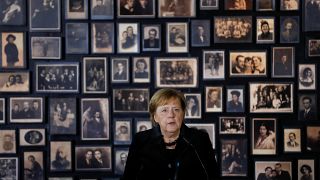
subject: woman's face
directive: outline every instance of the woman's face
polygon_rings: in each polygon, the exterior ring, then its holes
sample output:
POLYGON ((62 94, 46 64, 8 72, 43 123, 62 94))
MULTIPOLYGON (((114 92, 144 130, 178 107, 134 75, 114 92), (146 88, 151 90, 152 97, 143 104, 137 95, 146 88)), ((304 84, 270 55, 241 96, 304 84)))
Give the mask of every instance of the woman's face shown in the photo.
POLYGON ((264 126, 260 126, 259 130, 260 136, 266 136, 267 134, 267 128, 264 126))
POLYGON ((305 167, 303 167, 303 170, 304 174, 309 174, 309 170, 305 167))

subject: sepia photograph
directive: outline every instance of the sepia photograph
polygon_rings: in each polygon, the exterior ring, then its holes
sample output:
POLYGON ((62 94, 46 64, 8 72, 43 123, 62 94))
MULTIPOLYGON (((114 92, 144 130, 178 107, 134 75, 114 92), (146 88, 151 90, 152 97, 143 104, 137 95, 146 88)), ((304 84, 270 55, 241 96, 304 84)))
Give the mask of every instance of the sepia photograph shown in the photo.
POLYGON ((230 86, 226 88, 227 92, 227 97, 226 102, 227 100, 226 107, 226 112, 245 112, 245 107, 244 96, 245 98, 244 90, 244 86, 230 86))
POLYGON ((114 170, 115 174, 120 175, 122 175, 125 169, 125 167, 128 155, 129 149, 127 148, 114 148, 114 158, 115 168, 114 170))
POLYGON ((79 63, 77 62, 72 62, 50 63, 46 63, 42 62, 44 63, 38 63, 34 66, 36 66, 36 74, 35 89, 37 93, 41 92, 62 93, 60 92, 69 93, 75 93, 79 92, 79 63))
POLYGON ((81 140, 109 140, 110 136, 109 135, 110 124, 109 103, 109 99, 105 98, 82 98, 81 101, 81 140))
POLYGON ((245 117, 219 117, 219 125, 220 123, 219 129, 219 133, 222 134, 228 134, 226 135, 233 134, 245 134, 246 132, 246 124, 245 117))
POLYGON ((219 9, 219 0, 200 0, 200 10, 214 10, 219 9))
POLYGON ((249 108, 251 113, 292 113, 293 111, 293 83, 287 82, 286 83, 274 82, 264 83, 266 82, 262 83, 249 83, 250 95, 250 104, 249 108))
POLYGON ((117 36, 118 46, 118 53, 139 53, 140 49, 140 36, 139 23, 117 23, 118 27, 117 32, 118 32, 117 36))
POLYGON ((308 56, 311 57, 319 57, 320 55, 320 39, 309 39, 308 42, 308 56))
POLYGON ((291 161, 255 161, 255 180, 275 179, 287 180, 291 180, 293 175, 292 174, 292 166, 291 161))
POLYGON ((173 87, 176 88, 196 88, 198 85, 198 59, 196 58, 157 58, 155 63, 156 67, 156 87, 161 88, 173 87))
POLYGON ((185 22, 178 23, 168 22, 166 25, 167 33, 166 31, 167 41, 166 47, 167 53, 187 53, 189 49, 189 40, 188 23, 183 23, 185 22))
POLYGON ((29 2, 28 7, 29 5, 29 25, 30 31, 60 31, 60 19, 61 19, 60 15, 61 15, 60 11, 61 4, 61 0, 33 0, 31 1, 27 1, 29 2))
POLYGON ((257 17, 256 24, 256 42, 259 43, 274 43, 275 41, 275 18, 273 17, 257 17))
POLYGON ((226 16, 222 17, 216 16, 218 17, 214 17, 214 42, 217 43, 248 43, 252 42, 252 30, 253 26, 252 21, 252 17, 250 16, 226 16))
POLYGON ((0 68, 4 68, 2 69, 8 68, 13 69, 20 68, 24 68, 26 67, 26 63, 25 38, 25 34, 22 32, 0 32, 0 42, 1 42, 0 46, 1 50, 0 55, 0 68))
POLYGON ((318 120, 317 117, 317 101, 316 94, 299 94, 298 96, 299 106, 298 108, 299 112, 298 117, 300 118, 297 120, 306 121, 314 121, 318 120))
POLYGON ((83 93, 85 94, 89 94, 107 93, 107 61, 106 57, 84 57, 83 60, 83 93))
POLYGON ((223 110, 223 98, 222 100, 223 95, 223 91, 222 86, 209 86, 205 87, 205 96, 206 108, 205 106, 206 112, 222 112, 223 110))
POLYGON ((215 129, 215 124, 213 123, 205 123, 207 124, 201 123, 186 123, 186 125, 190 128, 194 128, 202 131, 207 133, 209 136, 211 143, 213 147, 214 150, 216 146, 215 147, 216 142, 215 129))
POLYGON ((280 19, 280 43, 299 43, 300 39, 300 27, 299 29, 300 24, 299 20, 299 16, 281 16, 280 19))
POLYGON ((10 123, 42 123, 44 118, 43 117, 43 106, 44 108, 43 102, 43 98, 41 97, 10 97, 10 110, 9 108, 10 114, 10 123))
POLYGON ((132 89, 113 89, 113 112, 146 112, 148 111, 149 97, 149 93, 150 95, 149 89, 143 88, 138 89, 134 89, 130 88, 132 89))
POLYGON ((6 101, 5 103, 5 98, 0 98, 0 124, 4 124, 5 123, 6 115, 6 103, 5 105, 6 101))
POLYGON ((256 50, 258 51, 230 51, 229 58, 229 67, 230 77, 236 77, 255 76, 262 76, 266 77, 267 75, 267 51, 260 51, 256 50))
POLYGON ((68 54, 88 54, 89 50, 89 35, 88 23, 66 23, 65 26, 66 30, 65 31, 65 53, 68 54))
POLYGON ((224 2, 225 6, 225 10, 252 10, 253 3, 252 0, 225 0, 224 2))
POLYGON ((161 25, 159 24, 147 24, 149 25, 144 24, 143 26, 142 24, 142 34, 143 32, 142 39, 142 50, 145 51, 161 51, 161 25))
POLYGON ((311 180, 316 179, 315 176, 317 169, 315 169, 315 160, 313 159, 298 159, 298 179, 301 180, 311 180))
POLYGON ((307 151, 316 152, 320 152, 320 140, 319 142, 320 136, 320 126, 306 126, 306 136, 307 134, 306 141, 306 149, 307 151))
POLYGON ((252 154, 255 155, 274 155, 276 154, 277 144, 277 132, 276 119, 272 118, 253 118, 252 121, 252 130, 251 134, 252 146, 252 154))
POLYGON ((113 138, 114 139, 113 141, 115 145, 123 145, 127 144, 127 145, 131 144, 132 138, 132 119, 128 118, 114 118, 114 120, 113 127, 114 125, 113 133, 114 131, 113 138))
MULTIPOLYGON (((16 136, 16 132, 15 130, 1 129, 0 132, 0 140, 1 138, 0 147, 0 154, 15 154, 16 152, 16 141, 17 143, 16 136)), ((1 178, 3 178, 2 176, 1 178)))
POLYGON ((26 23, 26 18, 25 20, 26 14, 26 2, 28 1, 22 0, 2 0, 4 1, 0 1, 0 26, 13 26, 11 25, 18 26, 25 25, 26 23))
POLYGON ((121 18, 150 18, 155 17, 155 0, 117 0, 118 4, 118 17, 121 18))
POLYGON ((294 72, 295 58, 295 48, 293 47, 273 47, 272 50, 272 56, 273 54, 272 61, 272 77, 275 78, 290 78, 294 77, 295 71, 294 72))
POLYGON ((195 17, 196 15, 196 7, 195 0, 191 0, 187 1, 183 0, 159 0, 158 3, 158 17, 161 18, 186 18, 195 17))
POLYGON ((225 79, 225 51, 223 50, 204 50, 203 53, 203 79, 206 80, 212 80, 214 79, 221 80, 225 79))
POLYGON ((201 102, 201 94, 199 93, 184 93, 184 94, 186 101, 185 118, 186 119, 201 119, 202 115, 201 109, 202 111, 201 102))
POLYGON ((210 46, 211 32, 210 24, 210 20, 191 20, 191 45, 194 47, 205 47, 210 46))
POLYGON ((283 11, 292 11, 299 10, 300 2, 300 0, 281 0, 280 3, 280 10, 283 11))
POLYGON ((31 151, 33 152, 28 151, 23 153, 23 160, 24 178, 22 179, 27 180, 43 180, 45 176, 44 163, 43 152, 41 151, 31 151))
POLYGON ((71 171, 72 169, 72 148, 71 141, 51 141, 50 144, 50 168, 51 171, 71 171))
POLYGON ((97 23, 91 23, 91 51, 93 54, 106 53, 113 53, 114 51, 114 38, 115 34, 114 29, 114 24, 112 23, 99 23, 95 22, 97 23))
POLYGON ((135 83, 150 83, 150 78, 151 74, 150 69, 151 64, 150 63, 150 57, 133 57, 132 70, 132 75, 134 84, 135 83))
POLYGON ((102 20, 113 19, 114 13, 114 1, 112 0, 91 0, 91 19, 96 20, 102 20))
POLYGON ((65 0, 65 19, 69 20, 78 19, 88 19, 88 0, 65 0))
POLYGON ((111 146, 76 146, 75 149, 75 167, 76 171, 111 171, 112 169, 112 157, 111 146))
POLYGON ((318 18, 320 15, 320 4, 318 0, 305 0, 304 3, 303 7, 304 25, 303 27, 304 31, 319 31, 320 29, 320 22, 318 18))
POLYGON ((45 129, 19 129, 19 145, 22 146, 45 146, 46 144, 46 134, 45 129))
POLYGON ((20 71, 22 72, 10 72, 12 73, 6 72, 0 72, 0 92, 4 93, 7 92, 13 92, 26 93, 30 92, 30 86, 29 81, 30 77, 29 72, 24 72, 20 71))
POLYGON ((61 59, 61 38, 59 37, 31 37, 31 58, 34 59, 61 59))
POLYGON ((316 84, 317 78, 316 64, 299 64, 298 68, 299 70, 299 80, 298 89, 301 90, 316 90, 317 82, 316 84))
POLYGON ((111 81, 113 83, 128 83, 129 81, 129 58, 127 57, 125 58, 111 58, 111 76, 112 74, 111 81))
POLYGON ((297 152, 301 152, 301 129, 299 128, 284 128, 283 131, 283 140, 284 144, 283 151, 286 153, 297 152))
POLYGON ((275 9, 275 0, 257 0, 256 3, 256 10, 259 11, 274 11, 275 9))
POLYGON ((134 119, 135 125, 135 129, 134 133, 136 133, 150 129, 153 127, 152 123, 149 118, 136 118, 134 119))
POLYGON ((1 178, 4 180, 18 180, 19 178, 19 172, 18 157, 0 157, 1 166, 0 166, 1 178))
POLYGON ((76 98, 49 98, 49 111, 50 131, 50 135, 62 134, 65 135, 76 135, 77 113, 77 107, 76 98))

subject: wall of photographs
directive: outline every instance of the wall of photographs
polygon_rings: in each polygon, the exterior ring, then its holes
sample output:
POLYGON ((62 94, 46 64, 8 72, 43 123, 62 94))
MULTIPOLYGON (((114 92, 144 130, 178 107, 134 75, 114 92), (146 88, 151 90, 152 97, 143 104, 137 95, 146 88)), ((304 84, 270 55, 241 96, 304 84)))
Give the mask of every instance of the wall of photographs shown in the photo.
POLYGON ((320 55, 320 0, 145 0, 1 0, 0 6, 0 165, 1 178, 40 179, 70 177, 77 179, 116 179, 121 176, 133 134, 151 128, 147 111, 149 99, 157 89, 169 87, 178 89, 185 93, 188 109, 185 117, 188 126, 207 130, 216 152, 220 175, 224 179, 262 179, 268 176, 292 179, 319 178, 320 127, 318 108, 319 98, 315 91, 319 89, 317 67, 320 55))

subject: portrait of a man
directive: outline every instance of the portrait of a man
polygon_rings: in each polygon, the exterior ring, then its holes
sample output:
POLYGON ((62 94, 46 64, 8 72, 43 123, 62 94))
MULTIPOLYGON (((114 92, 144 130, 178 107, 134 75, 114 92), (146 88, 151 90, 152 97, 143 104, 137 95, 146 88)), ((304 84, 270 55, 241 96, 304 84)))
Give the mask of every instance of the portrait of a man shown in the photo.
POLYGON ((72 163, 71 156, 71 141, 51 141, 50 144, 50 170, 55 171, 70 171, 71 169, 71 161, 72 163))
POLYGON ((128 149, 116 149, 115 152, 115 174, 122 175, 124 171, 126 163, 128 156, 128 149))
POLYGON ((115 82, 125 82, 129 81, 128 66, 128 59, 112 59, 112 81, 115 82))
POLYGON ((308 56, 311 57, 319 57, 320 55, 320 39, 309 39, 308 42, 308 56))
POLYGON ((317 120, 317 112, 316 108, 317 108, 316 96, 313 94, 309 94, 311 95, 304 94, 299 96, 299 120, 304 121, 313 121, 317 120))
POLYGON ((299 27, 299 17, 292 16, 294 17, 280 17, 280 42, 283 43, 298 43, 299 41, 299 32, 300 34, 299 27))
POLYGON ((205 20, 193 20, 192 22, 191 20, 192 36, 192 40, 191 38, 192 46, 209 46, 210 44, 210 22, 205 20))
POLYGON ((294 48, 290 47, 286 48, 287 47, 274 47, 273 50, 273 73, 272 75, 275 77, 292 77, 294 76, 293 71, 294 73, 294 48))
POLYGON ((161 49, 160 34, 160 26, 144 26, 143 31, 143 50, 146 51, 159 51, 161 49))
POLYGON ((301 129, 284 129, 284 152, 301 152, 301 129))

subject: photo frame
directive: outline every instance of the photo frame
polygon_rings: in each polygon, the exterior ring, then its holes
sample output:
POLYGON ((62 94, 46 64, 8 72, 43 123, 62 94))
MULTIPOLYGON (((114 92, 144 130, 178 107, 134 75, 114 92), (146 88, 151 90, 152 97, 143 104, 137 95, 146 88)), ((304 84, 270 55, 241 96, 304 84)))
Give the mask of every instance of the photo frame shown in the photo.
POLYGON ((142 27, 142 40, 143 38, 142 44, 142 50, 145 51, 161 51, 161 45, 162 47, 161 40, 161 25, 159 24, 143 24, 142 27))
POLYGON ((20 172, 19 165, 19 158, 17 157, 0 157, 0 162, 1 160, 4 164, 4 165, 0 167, 0 170, 3 171, 8 172, 1 178, 18 179, 19 177, 19 170, 20 172))
POLYGON ((171 57, 169 58, 157 58, 155 62, 156 74, 156 79, 155 83, 157 88, 165 88, 169 87, 180 88, 194 88, 198 87, 198 59, 196 58, 187 58, 189 57, 183 58, 178 58, 171 57), (179 72, 177 70, 177 69, 183 69, 179 72), (178 73, 172 73, 174 72, 178 72, 178 73))
POLYGON ((42 123, 44 118, 43 117, 43 108, 44 106, 42 97, 10 97, 10 109, 9 107, 10 113, 10 117, 9 119, 10 123, 42 123))
POLYGON ((0 92, 5 93, 14 93, 12 92, 21 93, 26 93, 30 92, 30 86, 29 82, 30 78, 30 74, 29 72, 19 71, 21 72, 18 71, 14 72, 0 72, 0 92))
POLYGON ((263 160, 265 161, 255 161, 255 179, 259 179, 264 177, 266 176, 265 174, 271 173, 276 169, 280 170, 283 178, 290 179, 293 177, 292 170, 292 162, 290 161, 281 161, 277 160, 269 161, 263 160))
POLYGON ((117 26, 118 24, 117 32, 118 32, 117 36, 118 46, 117 51, 118 49, 118 53, 139 53, 140 47, 140 32, 139 23, 118 23, 117 26))
POLYGON ((123 148, 117 147, 119 148, 114 148, 114 160, 115 164, 114 173, 118 175, 122 175, 124 171, 128 155, 129 151, 129 148, 123 148))
POLYGON ((191 128, 195 128, 199 130, 201 130, 207 133, 208 133, 213 149, 215 149, 216 145, 215 146, 216 142, 216 137, 215 124, 213 123, 186 123, 187 126, 191 128))
POLYGON ((44 163, 43 152, 41 151, 29 151, 23 153, 23 159, 24 179, 32 178, 43 179, 44 179, 45 173, 44 163))
POLYGON ((277 130, 276 119, 272 118, 253 118, 252 121, 252 128, 251 139, 252 143, 251 144, 252 150, 252 154, 255 155, 275 155, 277 150, 277 130))
POLYGON ((320 23, 317 18, 319 13, 320 13, 320 9, 317 8, 317 2, 313 0, 305 0, 302 6, 303 8, 304 26, 303 26, 304 31, 319 31, 320 29, 320 23))
POLYGON ((121 18, 151 18, 155 17, 155 9, 156 5, 155 0, 151 0, 142 2, 128 2, 125 0, 117 0, 118 10, 118 17, 121 18))
POLYGON ((0 149, 0 154, 4 155, 5 154, 16 154, 16 131, 13 129, 1 129, 0 132, 0 137, 2 140, 0 144, 1 144, 0 149))
POLYGON ((206 112, 222 112, 223 110, 223 98, 222 100, 223 95, 223 91, 222 86, 209 86, 205 87, 205 89, 206 108, 206 112))
POLYGON ((219 1, 217 0, 200 0, 200 10, 214 10, 219 9, 219 1))
POLYGON ((256 22, 256 42, 259 43, 263 44, 266 43, 274 43, 275 41, 275 18, 273 17, 257 17, 256 22))
POLYGON ((76 171, 108 171, 112 171, 112 158, 113 156, 111 150, 111 146, 76 146, 75 149, 75 167, 76 171), (86 156, 87 154, 87 157, 91 157, 90 164, 86 163, 86 156), (98 160, 95 158, 99 158, 98 160))
POLYGON ((73 178, 71 177, 50 177, 47 179, 52 180, 73 180, 73 178))
POLYGON ((275 9, 275 0, 257 0, 256 3, 256 10, 259 11, 274 11, 275 9))
POLYGON ((284 141, 283 151, 286 153, 301 152, 301 129, 299 128, 284 128, 283 131, 283 143, 284 141))
POLYGON ((61 37, 37 37, 33 36, 32 38, 31 36, 31 45, 30 43, 31 49, 31 58, 34 59, 61 59, 61 37))
POLYGON ((131 144, 132 138, 132 119, 128 118, 115 118, 114 121, 114 126, 113 133, 114 131, 113 137, 115 146, 116 145, 131 144))
POLYGON ((65 53, 68 54, 88 54, 89 52, 89 46, 88 48, 89 42, 89 32, 88 23, 66 23, 65 26, 66 30, 65 31, 65 53))
POLYGON ((161 18, 188 18, 195 17, 196 15, 196 7, 195 0, 191 0, 187 2, 182 0, 175 1, 171 1, 159 0, 158 3, 158 17, 161 18))
POLYGON ((210 20, 191 20, 191 46, 196 47, 206 47, 210 46, 210 42, 211 36, 210 20))
POLYGON ((281 0, 280 3, 280 10, 283 11, 296 11, 300 9, 299 6, 300 8, 300 0, 289 0, 291 1, 285 0, 281 0))
POLYGON ((78 19, 88 19, 88 0, 66 0, 65 3, 65 19, 69 20, 78 19))
POLYGON ((248 0, 240 1, 241 2, 234 0, 225 0, 224 5, 225 3, 225 10, 241 11, 246 10, 252 10, 253 3, 252 0, 248 0))
POLYGON ((63 171, 63 172, 72 170, 72 153, 71 149, 72 145, 71 146, 71 141, 51 141, 50 144, 50 171, 54 172, 63 171))
POLYGON ((92 0, 91 3, 91 19, 96 20, 100 20, 113 19, 114 13, 114 1, 112 0, 92 0))
POLYGON ((299 70, 299 80, 298 89, 301 90, 316 90, 317 82, 317 71, 316 64, 299 64, 298 68, 299 70))
POLYGON ((166 45, 166 49, 167 53, 187 53, 189 48, 188 49, 189 39, 188 23, 182 22, 178 23, 170 22, 171 23, 166 23, 167 30, 166 32, 167 40, 166 45))
POLYGON ((134 119, 135 125, 135 130, 134 132, 136 133, 150 129, 153 127, 152 123, 149 118, 136 118, 134 119))
POLYGON ((83 93, 86 94, 103 94, 107 93, 108 86, 107 79, 108 79, 107 74, 108 69, 107 68, 107 58, 105 57, 84 57, 83 60, 83 80, 84 78, 83 85, 83 93))
POLYGON ((136 83, 150 83, 151 70, 150 65, 151 67, 150 58, 151 57, 133 57, 132 62, 132 74, 133 82, 136 83))
POLYGON ((0 124, 4 124, 5 123, 6 115, 6 109, 5 106, 6 108, 6 103, 5 98, 0 98, 0 124))
POLYGON ((280 19, 280 43, 299 43, 300 39, 300 27, 299 29, 300 24, 299 20, 299 16, 281 16, 280 19))
POLYGON ((245 101, 245 87, 243 86, 228 86, 226 89, 227 93, 226 104, 226 112, 245 112, 245 106, 246 108, 245 101))
POLYGON ((112 73, 111 82, 114 83, 129 83, 129 58, 127 57, 113 57, 115 58, 111 58, 111 75, 112 73))
POLYGON ((318 137, 320 133, 319 134, 320 130, 320 126, 315 126, 307 125, 306 128, 306 150, 310 152, 320 152, 320 146, 318 142, 317 141, 318 137))
POLYGON ((298 179, 302 179, 306 177, 307 178, 316 179, 315 177, 317 173, 315 167, 315 160, 313 159, 298 159, 298 168, 297 166, 298 174, 298 179))
POLYGON ((273 57, 272 58, 272 77, 275 78, 287 78, 294 77, 295 71, 294 72, 295 60, 295 48, 293 47, 273 47, 272 50, 273 57))
POLYGON ((298 110, 299 119, 297 120, 306 121, 313 121, 317 120, 317 107, 316 94, 312 93, 313 94, 299 94, 298 97, 299 104, 298 108, 299 112, 298 110))
POLYGON ((0 32, 0 42, 1 42, 0 46, 1 50, 0 55, 0 67, 4 69, 18 69, 25 68, 26 66, 26 60, 25 33, 23 32, 0 32))
POLYGON ((203 80, 221 80, 225 79, 225 50, 204 50, 203 53, 203 67, 203 80))
POLYGON ((307 48, 308 56, 309 57, 319 57, 320 55, 320 38, 312 38, 308 39, 307 43, 308 49, 307 48))
POLYGON ((114 24, 112 23, 102 23, 94 22, 96 23, 91 23, 91 40, 92 38, 91 45, 91 52, 95 54, 108 53, 114 53, 114 38, 115 34, 114 29, 114 24))
POLYGON ((19 138, 20 146, 45 146, 46 144, 46 133, 44 128, 39 128, 41 129, 19 129, 19 138))
POLYGON ((184 94, 186 101, 185 119, 201 119, 202 115, 201 98, 201 94, 199 93, 184 93, 184 94))
POLYGON ((21 26, 26 24, 26 3, 27 1, 22 0, 18 0, 15 2, 12 1, 8 2, 4 1, 0 2, 0 12, 4 12, 0 15, 0 26, 21 26))
POLYGON ((82 98, 81 101, 81 116, 82 114, 81 123, 81 140, 109 140, 110 138, 110 120, 109 103, 109 99, 107 98, 82 98))
POLYGON ((219 117, 219 125, 220 123, 219 130, 219 134, 224 134, 228 135, 237 134, 245 134, 246 132, 246 122, 245 117, 219 117))
POLYGON ((134 112, 147 113, 148 111, 149 98, 150 94, 149 89, 145 88, 133 88, 129 89, 124 88, 120 89, 113 89, 113 112, 117 113, 122 112, 129 112, 133 113, 134 112))

